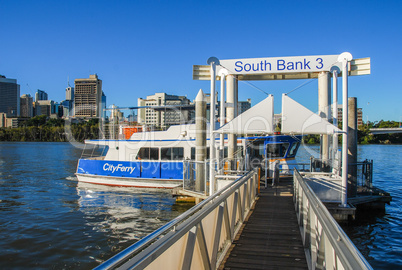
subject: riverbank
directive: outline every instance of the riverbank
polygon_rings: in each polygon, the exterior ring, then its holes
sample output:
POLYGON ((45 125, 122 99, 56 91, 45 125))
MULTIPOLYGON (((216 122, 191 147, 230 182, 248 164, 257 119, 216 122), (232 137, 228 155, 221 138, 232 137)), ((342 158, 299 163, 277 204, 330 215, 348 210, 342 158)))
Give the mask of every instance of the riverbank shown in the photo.
MULTIPOLYGON (((72 140, 82 142, 87 139, 98 139, 100 134, 99 129, 99 123, 98 119, 92 119, 85 121, 74 123, 60 119, 48 119, 43 115, 34 117, 24 122, 22 127, 14 128, 0 128, 0 141, 21 142, 67 142, 72 140)), ((358 144, 402 144, 402 137, 400 133, 390 134, 382 134, 376 135, 370 134, 370 128, 377 128, 398 127, 400 123, 393 121, 381 121, 375 125, 371 123, 367 125, 360 126, 358 132, 358 144)), ((320 143, 320 135, 307 135, 303 137, 303 143, 311 145, 318 144, 320 143)), ((342 143, 342 136, 339 136, 339 143, 342 143)))
POLYGON ((63 120, 59 119, 47 119, 43 116, 35 117, 23 123, 23 127, 13 128, 0 128, 0 141, 19 142, 67 142, 72 140, 82 142, 87 139, 95 139, 99 138, 99 124, 97 119, 91 119, 91 120, 78 123, 67 123, 63 120))

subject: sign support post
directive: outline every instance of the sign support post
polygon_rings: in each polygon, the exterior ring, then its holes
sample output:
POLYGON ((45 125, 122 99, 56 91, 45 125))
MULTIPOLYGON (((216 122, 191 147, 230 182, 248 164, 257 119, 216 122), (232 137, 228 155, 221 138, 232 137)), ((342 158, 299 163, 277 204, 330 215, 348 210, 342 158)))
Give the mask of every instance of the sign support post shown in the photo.
MULTIPOLYGON (((225 83, 226 75, 228 75, 228 74, 227 70, 223 69, 221 69, 219 73, 220 78, 221 80, 220 91, 220 127, 221 127, 226 124, 225 123, 225 83)), ((219 173, 223 174, 224 168, 224 163, 222 163, 224 159, 224 135, 225 137, 224 133, 220 134, 220 147, 219 164, 221 172, 219 173)))
POLYGON ((352 55, 349 53, 343 53, 339 56, 338 60, 342 65, 342 87, 343 91, 342 98, 343 105, 342 124, 343 128, 342 143, 342 190, 341 207, 347 207, 347 193, 348 171, 348 62, 352 60, 352 55))
POLYGON ((211 82, 210 86, 211 90, 210 97, 210 127, 209 131, 210 145, 210 157, 209 176, 210 180, 209 191, 210 196, 215 193, 215 161, 216 163, 215 154, 215 134, 214 134, 216 118, 215 111, 216 110, 215 97, 216 91, 215 93, 216 77, 216 65, 219 64, 219 60, 214 57, 210 57, 207 62, 210 66, 210 72, 211 76, 210 81, 211 82))
MULTIPOLYGON (((337 127, 338 125, 338 121, 337 123, 338 117, 338 109, 337 111, 338 103, 338 87, 337 83, 338 75, 338 68, 336 67, 332 69, 333 77, 333 102, 332 107, 333 125, 337 127)), ((332 138, 333 138, 332 153, 332 158, 334 166, 333 167, 333 173, 339 175, 338 167, 339 163, 338 154, 338 135, 334 134, 332 138)))

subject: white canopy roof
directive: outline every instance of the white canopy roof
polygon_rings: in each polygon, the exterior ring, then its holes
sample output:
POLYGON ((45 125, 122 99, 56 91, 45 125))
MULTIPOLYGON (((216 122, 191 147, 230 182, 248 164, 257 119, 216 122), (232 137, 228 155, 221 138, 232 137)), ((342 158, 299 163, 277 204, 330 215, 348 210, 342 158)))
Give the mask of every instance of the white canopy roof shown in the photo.
POLYGON ((274 113, 273 108, 273 97, 274 96, 270 95, 265 99, 238 116, 216 131, 217 133, 234 134, 269 134, 274 132, 273 125, 273 117, 274 113))
POLYGON ((282 133, 291 134, 333 134, 339 130, 337 127, 327 121, 295 101, 283 93, 282 100, 282 125, 281 129, 282 133))

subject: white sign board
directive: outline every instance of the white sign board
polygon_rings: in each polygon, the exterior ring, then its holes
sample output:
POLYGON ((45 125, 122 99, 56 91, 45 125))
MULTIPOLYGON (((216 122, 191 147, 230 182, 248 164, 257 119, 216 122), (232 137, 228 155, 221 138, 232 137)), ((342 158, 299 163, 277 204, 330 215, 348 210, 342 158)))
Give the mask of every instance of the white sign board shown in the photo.
POLYGON ((255 58, 220 60, 220 68, 224 68, 228 70, 229 74, 237 75, 254 74, 284 73, 312 72, 329 71, 332 66, 336 65, 339 55, 326 55, 322 56, 305 56, 285 57, 263 58, 255 58))

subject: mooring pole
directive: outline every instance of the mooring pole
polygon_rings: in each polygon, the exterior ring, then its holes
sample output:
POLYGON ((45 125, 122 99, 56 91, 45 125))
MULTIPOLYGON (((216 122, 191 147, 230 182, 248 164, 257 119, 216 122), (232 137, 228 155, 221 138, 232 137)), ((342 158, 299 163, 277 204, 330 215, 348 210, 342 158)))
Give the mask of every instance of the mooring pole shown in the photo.
POLYGON ((206 178, 204 165, 205 167, 206 153, 207 149, 206 148, 207 143, 206 142, 206 121, 207 123, 206 114, 206 103, 205 96, 202 90, 200 89, 196 97, 195 102, 195 111, 196 117, 195 121, 196 127, 196 162, 197 160, 196 167, 196 191, 201 191, 206 193, 208 191, 204 190, 206 178))
POLYGON ((349 97, 348 100, 348 160, 349 164, 348 169, 348 197, 355 197, 357 193, 357 164, 356 166, 357 160, 357 133, 358 129, 357 120, 357 97, 349 97))
MULTIPOLYGON (((232 75, 228 75, 226 81, 226 87, 227 91, 226 117, 228 122, 232 120, 237 116, 235 108, 237 107, 236 96, 236 87, 237 83, 236 78, 232 75)), ((234 165, 235 155, 237 144, 237 138, 236 134, 228 134, 228 153, 229 169, 231 170, 235 169, 234 165)))
POLYGON ((347 193, 348 171, 348 62, 352 60, 352 55, 347 52, 341 54, 338 58, 338 62, 341 62, 342 66, 342 86, 343 90, 342 99, 343 104, 342 124, 343 128, 342 143, 342 192, 341 207, 347 207, 347 193))

